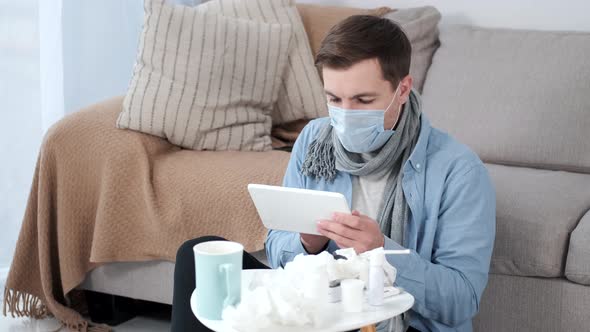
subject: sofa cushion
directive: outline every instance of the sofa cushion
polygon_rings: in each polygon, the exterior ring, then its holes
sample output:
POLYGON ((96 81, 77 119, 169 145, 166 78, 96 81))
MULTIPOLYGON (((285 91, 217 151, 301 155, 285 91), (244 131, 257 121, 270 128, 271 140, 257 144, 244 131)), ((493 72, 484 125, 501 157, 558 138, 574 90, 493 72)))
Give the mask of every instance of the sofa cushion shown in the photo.
POLYGON ((490 274, 487 286, 481 298, 478 314, 473 318, 473 332, 555 332, 588 331, 590 324, 590 316, 587 311, 590 306, 590 287, 579 285, 560 278, 535 278, 490 274))
POLYGON ((282 81, 279 89, 277 102, 272 115, 273 124, 280 124, 301 119, 312 119, 328 115, 326 102, 320 78, 313 62, 313 58, 306 33, 294 0, 211 0, 198 5, 199 10, 219 13, 226 16, 242 18, 270 23, 286 23, 291 24, 293 31, 293 39, 282 81))
POLYGON ((330 29, 339 22, 348 17, 355 15, 362 15, 381 16, 392 11, 390 7, 382 7, 371 9, 346 7, 340 6, 325 6, 313 4, 298 3, 296 6, 299 12, 307 34, 314 58, 320 47, 322 41, 330 29))
POLYGON ((424 110, 430 117, 434 125, 446 130, 471 147, 487 162, 552 169, 590 172, 590 50, 590 33, 525 31, 493 29, 459 26, 441 28, 440 39, 441 44, 434 57, 428 73, 423 93, 424 110))
POLYGON ((399 24, 400 24, 410 41, 412 46, 412 53, 410 71, 414 81, 413 84, 414 88, 421 92, 423 88, 424 82, 434 54, 439 45, 439 38, 438 24, 441 18, 440 12, 435 8, 430 6, 423 7, 400 9, 383 16, 399 24))
POLYGON ((554 171, 486 164, 496 190, 497 202, 497 231, 490 272, 513 275, 549 277, 563 277, 571 231, 575 229, 583 215, 590 209, 590 175, 579 174, 560 171, 554 171))
POLYGON ((568 279, 575 282, 586 285, 590 285, 590 211, 588 211, 579 223, 575 230, 572 232, 569 245, 565 274, 568 279))
POLYGON ((292 33, 291 24, 271 24, 227 17, 212 13, 199 11, 194 7, 167 4, 162 0, 146 0, 144 31, 135 71, 123 105, 123 111, 117 122, 119 128, 130 129, 165 138, 172 143, 189 149, 202 150, 232 150, 265 151, 271 149, 271 113, 278 96, 282 73, 286 65, 292 33))

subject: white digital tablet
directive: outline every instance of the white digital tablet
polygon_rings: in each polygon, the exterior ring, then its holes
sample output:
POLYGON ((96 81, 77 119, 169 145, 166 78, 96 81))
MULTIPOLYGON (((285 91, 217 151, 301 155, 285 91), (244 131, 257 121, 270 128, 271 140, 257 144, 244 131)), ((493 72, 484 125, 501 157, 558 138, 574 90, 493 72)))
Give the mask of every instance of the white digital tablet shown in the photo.
POLYGON ((332 213, 336 212, 351 213, 346 198, 340 193, 303 189, 292 188, 255 184, 248 184, 248 190, 261 219, 265 227, 269 229, 280 230, 319 235, 316 229, 316 224, 318 220, 331 218, 332 213))

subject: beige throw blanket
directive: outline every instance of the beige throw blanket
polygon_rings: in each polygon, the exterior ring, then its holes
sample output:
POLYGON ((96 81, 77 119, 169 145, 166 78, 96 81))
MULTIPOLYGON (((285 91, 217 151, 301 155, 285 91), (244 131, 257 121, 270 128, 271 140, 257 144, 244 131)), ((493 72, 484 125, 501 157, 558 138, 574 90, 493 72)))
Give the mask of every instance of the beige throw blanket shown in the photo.
POLYGON ((48 132, 41 148, 26 212, 4 294, 4 314, 39 318, 52 314, 70 329, 81 331, 110 331, 108 326, 95 326, 83 319, 69 295, 84 279, 87 272, 106 262, 155 260, 159 259, 174 260, 177 249, 185 240, 205 235, 218 235, 244 244, 246 250, 262 249, 266 231, 260 221, 247 192, 247 183, 280 184, 290 155, 283 151, 260 152, 199 152, 181 149, 160 138, 115 128, 115 122, 121 108, 122 98, 116 98, 87 108, 64 119, 48 132))

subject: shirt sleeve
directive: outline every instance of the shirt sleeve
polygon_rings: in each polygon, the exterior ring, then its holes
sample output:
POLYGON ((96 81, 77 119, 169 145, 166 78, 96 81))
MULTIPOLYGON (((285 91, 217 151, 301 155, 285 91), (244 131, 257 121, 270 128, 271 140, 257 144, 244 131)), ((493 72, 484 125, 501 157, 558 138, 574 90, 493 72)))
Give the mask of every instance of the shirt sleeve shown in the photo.
MULTIPOLYGON (((300 240, 299 233, 269 229, 266 237, 265 246, 268 261, 273 269, 285 266, 287 262, 293 260, 295 256, 302 253, 307 254, 300 240)), ((284 176, 283 183, 283 187, 302 188, 306 187, 306 180, 301 173, 301 169, 307 148, 309 134, 311 122, 302 131, 295 142, 287 168, 284 176)))
MULTIPOLYGON (((287 263, 291 261, 299 254, 308 254, 301 242, 299 233, 276 230, 269 230, 266 237, 265 246, 268 261, 272 268, 284 267, 287 263)), ((307 148, 314 136, 314 127, 316 122, 312 121, 304 128, 298 137, 294 145, 288 165, 283 180, 283 186, 286 187, 306 189, 310 189, 308 183, 308 178, 301 174, 301 169, 307 153, 307 148)), ((340 249, 334 241, 330 240, 325 250, 332 254, 337 250, 340 249)))
MULTIPOLYGON (((449 176, 442 196, 431 260, 424 259, 413 249, 409 255, 388 255, 387 259, 398 271, 396 283, 415 297, 414 310, 424 317, 452 326, 459 325, 475 316, 479 309, 479 302, 487 281, 495 233, 495 193, 487 172, 483 164, 478 164, 466 170, 449 176)), ((402 246, 385 236, 385 249, 402 249, 402 246)))

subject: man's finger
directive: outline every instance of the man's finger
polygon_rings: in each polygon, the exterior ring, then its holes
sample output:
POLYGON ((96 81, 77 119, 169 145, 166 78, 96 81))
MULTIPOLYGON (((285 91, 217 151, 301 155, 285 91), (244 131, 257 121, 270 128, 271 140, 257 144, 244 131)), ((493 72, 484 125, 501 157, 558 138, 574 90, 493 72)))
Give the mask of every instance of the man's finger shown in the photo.
POLYGON ((333 218, 333 220, 339 223, 346 225, 351 228, 359 230, 363 230, 364 229, 364 225, 360 218, 356 216, 350 214, 340 213, 334 213, 333 218))
POLYGON ((346 248, 353 247, 354 245, 354 240, 345 237, 330 231, 330 230, 325 229, 321 228, 318 228, 318 231, 324 236, 337 243, 337 245, 341 248, 346 248))
POLYGON ((332 221, 323 221, 318 223, 318 230, 323 229, 349 239, 355 239, 358 235, 358 230, 353 229, 344 224, 332 221))

